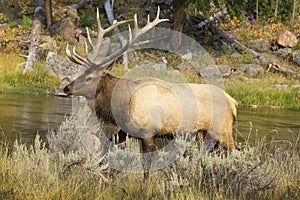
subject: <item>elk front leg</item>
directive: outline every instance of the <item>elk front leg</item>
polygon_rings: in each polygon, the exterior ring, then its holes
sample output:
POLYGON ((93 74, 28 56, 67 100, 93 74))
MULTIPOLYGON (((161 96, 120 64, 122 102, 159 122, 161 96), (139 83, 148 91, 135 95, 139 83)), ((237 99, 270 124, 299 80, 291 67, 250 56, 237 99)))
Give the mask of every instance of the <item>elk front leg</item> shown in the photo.
POLYGON ((144 173, 144 178, 146 181, 149 177, 149 172, 150 170, 152 157, 151 152, 153 152, 155 149, 154 136, 152 137, 144 138, 140 139, 142 140, 142 162, 144 173))

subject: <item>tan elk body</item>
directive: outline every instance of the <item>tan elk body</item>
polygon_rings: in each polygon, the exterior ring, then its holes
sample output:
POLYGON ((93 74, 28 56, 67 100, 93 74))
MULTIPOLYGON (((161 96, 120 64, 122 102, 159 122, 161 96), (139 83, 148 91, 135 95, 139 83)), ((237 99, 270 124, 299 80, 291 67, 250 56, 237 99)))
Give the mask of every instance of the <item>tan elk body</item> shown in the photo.
MULTIPOLYGON (((102 62, 97 61, 93 62, 89 59, 82 58, 73 51, 74 56, 67 50, 68 57, 75 62, 82 64, 89 67, 87 71, 70 84, 64 88, 64 92, 69 95, 73 94, 85 96, 88 100, 93 101, 93 105, 98 118, 106 123, 110 123, 119 127, 123 133, 127 133, 133 137, 141 139, 142 143, 143 157, 143 165, 146 178, 150 169, 151 157, 148 153, 155 150, 155 137, 162 136, 173 136, 177 134, 190 134, 205 131, 213 138, 219 142, 222 146, 229 150, 235 149, 235 144, 232 135, 232 130, 236 115, 237 101, 235 100, 221 89, 213 85, 184 83, 172 83, 154 78, 146 78, 135 80, 117 78, 111 75, 107 69, 110 69, 112 61, 126 51, 135 40, 141 35, 157 24, 165 20, 159 19, 159 9, 156 19, 152 22, 148 21, 147 25, 139 30, 135 16, 135 30, 130 37, 127 45, 121 49, 108 59, 102 62)), ((101 29, 99 14, 97 18, 99 35, 97 44, 99 49, 104 34, 113 28, 101 29)), ((97 49, 94 44, 93 50, 97 49)), ((116 22, 114 27, 118 25, 116 22)), ((92 54, 98 53, 94 51, 92 54)))

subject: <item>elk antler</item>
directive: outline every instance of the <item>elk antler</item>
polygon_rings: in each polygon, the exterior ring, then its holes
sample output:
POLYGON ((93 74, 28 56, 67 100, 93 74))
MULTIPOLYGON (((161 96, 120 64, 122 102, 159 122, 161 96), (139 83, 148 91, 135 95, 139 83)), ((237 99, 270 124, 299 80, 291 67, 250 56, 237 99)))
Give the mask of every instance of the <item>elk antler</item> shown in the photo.
MULTIPOLYGON (((125 51, 129 49, 132 44, 141 36, 161 22, 168 21, 168 19, 159 19, 160 9, 158 6, 157 17, 150 23, 150 16, 148 16, 147 24, 142 28, 138 27, 137 15, 135 14, 133 20, 126 20, 118 22, 117 23, 116 19, 112 25, 105 29, 102 28, 98 8, 97 9, 97 19, 98 33, 97 40, 96 44, 93 44, 88 28, 86 28, 88 40, 88 44, 92 47, 92 51, 89 53, 87 52, 87 56, 85 59, 76 53, 76 47, 73 47, 73 55, 69 49, 69 45, 66 46, 66 52, 67 56, 71 61, 82 65, 87 67, 105 68, 111 64, 115 59, 122 55, 125 51), (110 40, 103 39, 105 34, 111 31, 119 25, 127 23, 133 21, 134 21, 134 28, 135 29, 131 30, 130 24, 128 25, 129 33, 129 37, 127 43, 121 48, 113 53, 109 55, 102 55, 104 49, 108 50, 110 44, 110 40)), ((87 47, 86 50, 87 51, 87 47)))

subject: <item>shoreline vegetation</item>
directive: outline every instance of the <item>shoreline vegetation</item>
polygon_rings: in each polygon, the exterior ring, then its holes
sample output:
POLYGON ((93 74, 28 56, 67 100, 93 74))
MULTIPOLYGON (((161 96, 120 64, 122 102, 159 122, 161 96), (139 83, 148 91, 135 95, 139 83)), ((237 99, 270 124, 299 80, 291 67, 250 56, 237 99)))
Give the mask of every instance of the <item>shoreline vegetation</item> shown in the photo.
MULTIPOLYGON (((185 148, 185 153, 179 157, 173 164, 156 171, 151 171, 149 181, 143 181, 143 173, 133 173, 111 169, 105 164, 99 165, 100 160, 92 150, 92 143, 80 143, 79 137, 93 132, 88 123, 88 112, 82 111, 78 117, 70 116, 65 118, 57 132, 48 132, 47 143, 37 135, 32 145, 21 144, 16 140, 13 145, 6 142, 0 142, 0 199, 11 199, 275 199, 298 199, 300 195, 300 170, 299 166, 300 154, 300 134, 293 134, 294 138, 290 141, 266 140, 266 138, 257 139, 250 143, 245 139, 241 147, 241 151, 226 152, 222 149, 201 157, 201 141, 193 140, 189 142, 184 138, 177 138, 178 148, 185 148)), ((129 157, 123 156, 124 150, 137 151, 138 141, 131 139, 126 141, 124 146, 115 148, 108 152, 111 158, 117 158, 121 165, 124 160, 128 164, 129 157)), ((158 155, 168 153, 161 151, 158 155)), ((134 166, 142 164, 133 162, 134 166)))
MULTIPOLYGON (((247 107, 258 108, 287 109, 300 110, 300 92, 299 87, 296 87, 300 82, 299 80, 291 79, 280 74, 267 73, 261 78, 248 78, 233 74, 230 78, 223 79, 225 90, 238 101, 240 106, 247 107), (284 87, 278 87, 278 85, 284 85, 284 87)), ((33 95, 34 94, 53 94, 59 84, 59 80, 55 77, 49 75, 45 68, 45 63, 36 63, 36 65, 31 73, 22 74, 21 69, 16 69, 17 64, 23 60, 14 54, 0 53, 2 60, 0 64, 0 93, 11 93, 9 94, 17 93, 33 95)), ((193 74, 191 75, 187 73, 184 75, 189 82, 197 82, 201 81, 197 75, 193 74)))

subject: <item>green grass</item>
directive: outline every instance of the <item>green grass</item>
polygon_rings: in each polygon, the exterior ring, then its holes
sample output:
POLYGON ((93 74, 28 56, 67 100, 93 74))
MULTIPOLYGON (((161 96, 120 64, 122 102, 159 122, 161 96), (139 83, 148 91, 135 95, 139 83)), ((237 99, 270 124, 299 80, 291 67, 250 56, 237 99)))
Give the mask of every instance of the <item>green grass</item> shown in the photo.
POLYGON ((22 69, 16 69, 16 66, 25 60, 13 54, 0 53, 1 60, 0 67, 0 92, 5 93, 37 93, 50 92, 54 90, 57 86, 59 82, 57 78, 49 75, 45 68, 45 64, 41 63, 36 63, 32 72, 28 72, 22 75, 22 69))
POLYGON ((242 77, 232 77, 228 80, 225 79, 225 88, 228 93, 236 99, 238 100, 239 104, 246 105, 274 106, 282 107, 296 110, 300 110, 300 91, 299 87, 293 87, 293 85, 298 85, 300 84, 299 80, 295 80, 276 74, 267 74, 263 77, 258 79, 250 79, 242 77), (279 85, 281 84, 286 84, 287 87, 276 87, 273 85, 279 85))

